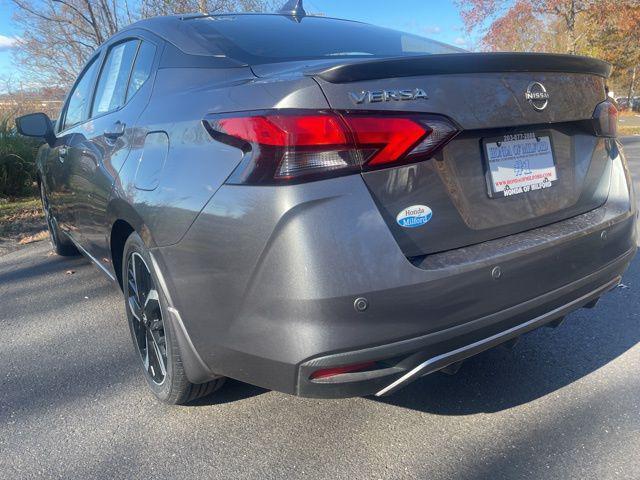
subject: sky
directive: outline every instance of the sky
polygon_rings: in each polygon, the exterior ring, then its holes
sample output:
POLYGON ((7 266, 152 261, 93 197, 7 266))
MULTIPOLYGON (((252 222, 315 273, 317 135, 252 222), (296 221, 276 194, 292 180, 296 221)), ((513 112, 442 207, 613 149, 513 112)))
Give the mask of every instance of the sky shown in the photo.
MULTIPOLYGON (((464 31, 462 21, 452 0, 398 0, 394 2, 387 0, 305 0, 304 4, 307 9, 314 12, 322 12, 328 16, 356 20, 418 34, 464 48, 469 48, 469 43, 464 31), (391 8, 391 5, 402 8, 391 8)), ((8 0, 0 0, 0 78, 12 73, 15 68, 12 59, 11 51, 14 46, 14 39, 20 36, 20 31, 12 22, 13 7, 8 0)))

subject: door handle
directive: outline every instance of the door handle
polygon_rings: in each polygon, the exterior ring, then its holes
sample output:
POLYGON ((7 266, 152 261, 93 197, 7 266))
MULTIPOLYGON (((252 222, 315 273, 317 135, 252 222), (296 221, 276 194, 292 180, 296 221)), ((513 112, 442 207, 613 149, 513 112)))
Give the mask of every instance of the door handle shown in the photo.
POLYGON ((67 148, 63 146, 58 149, 58 158, 61 163, 64 163, 67 153, 67 148))
POLYGON ((106 138, 114 140, 122 136, 125 132, 126 124, 122 122, 117 121, 110 127, 104 131, 104 135, 106 138))

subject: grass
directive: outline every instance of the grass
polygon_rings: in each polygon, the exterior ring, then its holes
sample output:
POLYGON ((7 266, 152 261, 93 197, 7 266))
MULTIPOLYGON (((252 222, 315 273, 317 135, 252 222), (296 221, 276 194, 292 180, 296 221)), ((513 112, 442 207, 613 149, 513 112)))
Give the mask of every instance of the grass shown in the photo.
POLYGON ((27 198, 11 200, 6 199, 0 200, 0 222, 8 221, 15 216, 27 213, 28 212, 32 212, 37 209, 41 209, 41 205, 39 199, 32 197, 27 198))
POLYGON ((18 245, 22 245, 46 239, 48 236, 39 198, 30 197, 28 198, 14 199, 14 201, 0 200, 0 255, 7 252, 15 249, 18 245))
POLYGON ((621 121, 618 125, 618 134, 622 137, 629 135, 629 136, 636 135, 640 135, 640 125, 638 125, 638 122, 634 122, 635 118, 640 116, 640 112, 633 111, 629 110, 624 110, 618 113, 621 121), (636 124, 634 125, 626 125, 631 122, 636 124))
POLYGON ((640 135, 640 125, 636 122, 631 122, 637 125, 626 125, 623 123, 629 123, 629 119, 635 120, 635 118, 640 116, 640 112, 628 110, 624 110, 619 112, 619 116, 622 121, 618 127, 620 136, 629 136, 640 135))
POLYGON ((618 129, 619 131, 618 132, 619 136, 629 136, 640 135, 640 126, 623 126, 619 125, 618 129))

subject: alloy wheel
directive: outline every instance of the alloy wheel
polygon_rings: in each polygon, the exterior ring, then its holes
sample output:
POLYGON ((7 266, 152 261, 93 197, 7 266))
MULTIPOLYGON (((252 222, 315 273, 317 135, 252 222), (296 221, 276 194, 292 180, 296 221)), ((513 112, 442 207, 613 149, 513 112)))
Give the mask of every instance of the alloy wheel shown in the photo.
POLYGON ((164 383, 167 373, 167 348, 165 330, 158 292, 146 262, 139 253, 134 252, 128 257, 127 274, 128 279, 127 286, 127 296, 128 306, 132 316, 130 320, 136 344, 142 360, 144 368, 150 378, 155 384, 160 385, 164 383))

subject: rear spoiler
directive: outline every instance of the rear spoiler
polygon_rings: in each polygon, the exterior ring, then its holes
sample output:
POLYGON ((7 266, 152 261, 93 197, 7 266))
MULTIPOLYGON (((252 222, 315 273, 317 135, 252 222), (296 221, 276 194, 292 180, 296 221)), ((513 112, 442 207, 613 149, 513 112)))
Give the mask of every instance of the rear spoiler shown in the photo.
POLYGON ((464 53, 395 57, 371 60, 352 60, 325 68, 305 71, 306 75, 318 77, 330 83, 344 83, 385 78, 450 74, 520 72, 553 73, 576 73, 589 74, 607 78, 611 75, 612 67, 609 63, 589 57, 555 54, 499 52, 501 53, 464 53))

